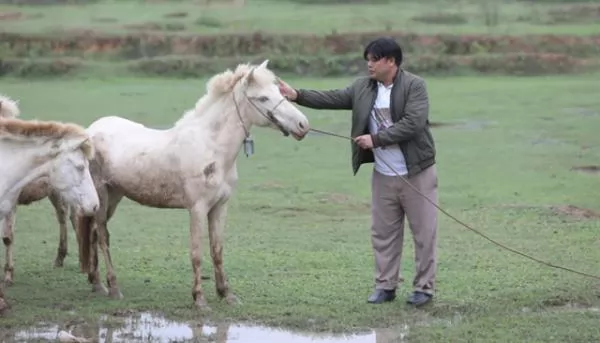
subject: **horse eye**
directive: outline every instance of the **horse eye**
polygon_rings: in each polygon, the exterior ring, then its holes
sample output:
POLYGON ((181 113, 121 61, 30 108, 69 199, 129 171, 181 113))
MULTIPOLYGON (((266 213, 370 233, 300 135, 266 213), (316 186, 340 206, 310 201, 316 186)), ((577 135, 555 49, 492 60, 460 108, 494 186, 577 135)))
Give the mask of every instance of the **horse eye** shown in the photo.
POLYGON ((269 100, 268 97, 264 96, 261 96, 256 99, 261 102, 265 102, 269 100))

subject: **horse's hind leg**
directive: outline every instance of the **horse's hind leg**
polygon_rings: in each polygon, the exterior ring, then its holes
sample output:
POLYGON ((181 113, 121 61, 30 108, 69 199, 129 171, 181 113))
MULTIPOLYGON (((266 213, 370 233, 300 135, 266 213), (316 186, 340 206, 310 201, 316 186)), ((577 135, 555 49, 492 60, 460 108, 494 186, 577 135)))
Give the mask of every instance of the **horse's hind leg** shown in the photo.
POLYGON ((69 208, 56 192, 52 192, 49 194, 49 198, 55 210, 55 212, 59 225, 60 234, 59 235, 59 245, 57 250, 57 254, 54 265, 56 267, 62 267, 66 256, 68 252, 67 231, 67 220, 69 208))
POLYGON ((2 315, 4 311, 8 309, 9 307, 4 297, 3 288, 3 287, 0 283, 0 315, 2 315))
POLYGON ((119 299, 124 298, 118 287, 117 280, 112 261, 109 248, 110 246, 110 234, 107 227, 107 223, 114 214, 119 203, 122 199, 124 195, 108 190, 108 205, 105 217, 100 215, 97 219, 98 242, 103 253, 106 269, 106 278, 109 291, 109 296, 112 298, 119 299))
POLYGON ((3 222, 2 233, 2 239, 5 247, 5 251, 4 282, 6 286, 10 286, 13 282, 14 272, 13 249, 14 237, 14 229, 16 218, 16 210, 17 210, 16 206, 6 215, 3 222))
POLYGON ((223 263, 223 237, 224 225, 227 213, 227 202, 220 202, 214 206, 208 214, 208 226, 210 245, 210 253, 212 258, 215 278, 216 288, 218 294, 221 298, 225 298, 228 303, 231 304, 239 303, 239 301, 235 295, 230 291, 223 263))

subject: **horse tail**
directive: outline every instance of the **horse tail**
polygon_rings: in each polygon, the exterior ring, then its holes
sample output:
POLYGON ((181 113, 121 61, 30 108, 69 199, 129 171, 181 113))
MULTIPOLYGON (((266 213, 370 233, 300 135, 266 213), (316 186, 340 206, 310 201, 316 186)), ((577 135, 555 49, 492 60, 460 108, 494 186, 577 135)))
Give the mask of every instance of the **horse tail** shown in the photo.
POLYGON ((20 110, 18 106, 18 102, 11 99, 7 96, 0 94, 0 118, 15 118, 19 116, 20 114, 20 110))
POLYGON ((93 216, 87 216, 79 214, 77 217, 77 235, 79 238, 78 242, 79 246, 79 258, 80 268, 82 273, 89 273, 92 267, 91 264, 90 256, 92 240, 91 241, 93 216))

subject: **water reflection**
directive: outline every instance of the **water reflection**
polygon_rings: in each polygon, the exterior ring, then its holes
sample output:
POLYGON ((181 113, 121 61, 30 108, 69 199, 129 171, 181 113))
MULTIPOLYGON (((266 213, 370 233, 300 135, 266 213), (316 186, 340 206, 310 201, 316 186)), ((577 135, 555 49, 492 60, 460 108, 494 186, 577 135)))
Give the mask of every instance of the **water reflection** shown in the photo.
POLYGON ((394 329, 374 330, 364 333, 336 335, 313 333, 299 333, 278 329, 258 326, 223 323, 216 325, 205 325, 199 322, 177 322, 168 320, 161 316, 150 313, 139 313, 115 322, 114 318, 102 317, 97 324, 80 322, 57 325, 44 325, 0 336, 1 342, 6 343, 29 342, 57 342, 57 334, 63 330, 76 337, 84 339, 88 342, 105 342, 109 343, 131 342, 197 342, 230 343, 278 342, 293 343, 381 343, 404 342, 409 330, 408 324, 394 329))

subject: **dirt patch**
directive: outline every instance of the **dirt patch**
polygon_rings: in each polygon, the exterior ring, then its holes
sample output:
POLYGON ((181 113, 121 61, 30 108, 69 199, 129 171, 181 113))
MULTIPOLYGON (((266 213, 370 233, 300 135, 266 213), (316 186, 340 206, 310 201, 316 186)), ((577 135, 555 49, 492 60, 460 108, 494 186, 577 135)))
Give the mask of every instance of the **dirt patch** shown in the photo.
POLYGON ((158 23, 148 22, 150 23, 124 25, 125 29, 136 31, 184 31, 187 27, 181 23, 158 23))
POLYGON ((422 15, 411 17, 412 22, 413 21, 431 24, 446 25, 460 25, 468 23, 468 19, 463 15, 459 13, 430 13, 422 15))
POLYGON ((164 17, 169 18, 183 18, 188 16, 188 13, 186 12, 171 12, 173 13, 168 13, 164 15, 164 17))
POLYGON ((252 190, 281 190, 286 188, 283 184, 273 181, 267 181, 269 182, 262 183, 251 187, 252 190))
POLYGON ((19 20, 23 19, 24 17, 23 13, 19 12, 1 12, 0 15, 0 21, 4 21, 19 20))
POLYGON ((600 218, 600 213, 593 210, 579 207, 570 204, 562 205, 558 205, 542 206, 538 205, 516 204, 502 204, 504 205, 491 206, 494 208, 504 208, 520 210, 538 210, 549 211, 556 215, 567 216, 576 219, 593 219, 600 218))
POLYGON ((274 215, 282 217, 295 217, 302 213, 311 212, 311 210, 307 208, 299 207, 275 207, 268 205, 263 205, 259 206, 253 207, 253 210, 267 215, 274 215))
POLYGON ((348 195, 339 193, 325 193, 320 196, 319 202, 323 204, 336 205, 342 205, 350 211, 359 213, 367 211, 371 209, 371 204, 367 202, 360 202, 348 195))
POLYGON ((106 17, 99 17, 95 18, 92 18, 93 23, 94 22, 103 23, 114 23, 118 22, 118 19, 114 18, 106 17))
POLYGON ((451 126, 449 127, 456 126, 456 124, 455 123, 441 122, 433 122, 433 121, 429 123, 429 126, 433 128, 442 127, 446 127, 451 126))
POLYGON ((578 219, 591 219, 600 218, 600 214, 590 209, 580 208, 576 206, 572 205, 562 205, 558 206, 552 206, 551 208, 553 212, 559 215, 564 215, 578 219))
POLYGON ((577 171, 590 174, 600 174, 600 166, 596 165, 587 165, 585 166, 575 166, 571 168, 571 171, 577 171))
POLYGON ((346 195, 347 194, 335 193, 327 193, 322 196, 319 200, 319 202, 323 203, 327 203, 342 204, 350 202, 351 200, 350 196, 346 195))
POLYGON ((482 129, 487 126, 493 125, 496 122, 484 120, 466 120, 459 122, 438 122, 432 121, 429 125, 433 128, 441 128, 445 127, 469 130, 477 130, 482 129))

